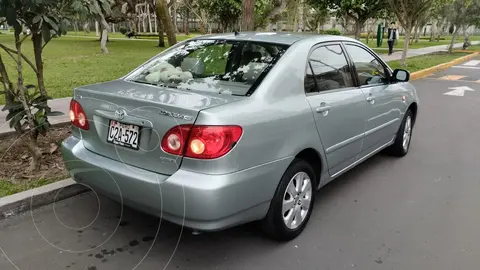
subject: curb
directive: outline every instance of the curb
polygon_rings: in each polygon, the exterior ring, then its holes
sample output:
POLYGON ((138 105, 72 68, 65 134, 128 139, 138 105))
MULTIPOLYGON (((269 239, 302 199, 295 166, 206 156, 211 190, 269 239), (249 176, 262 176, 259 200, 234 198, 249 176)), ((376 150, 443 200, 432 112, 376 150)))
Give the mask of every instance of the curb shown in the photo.
POLYGON ((470 54, 456 59, 450 62, 445 63, 435 66, 422 70, 412 73, 410 77, 411 80, 417 80, 428 76, 438 71, 446 69, 450 67, 466 61, 471 59, 479 55, 479 51, 474 53, 470 54))
POLYGON ((75 182, 71 179, 67 179, 47 185, 8 196, 0 198, 0 221, 15 215, 47 205, 85 192, 89 190, 88 188, 75 182))

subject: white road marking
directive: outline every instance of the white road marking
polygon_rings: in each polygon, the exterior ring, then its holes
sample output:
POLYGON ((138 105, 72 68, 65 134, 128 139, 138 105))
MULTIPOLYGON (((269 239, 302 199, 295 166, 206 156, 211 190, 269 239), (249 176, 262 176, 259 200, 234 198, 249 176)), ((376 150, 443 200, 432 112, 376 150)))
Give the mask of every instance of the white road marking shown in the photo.
POLYGON ((463 64, 461 65, 466 66, 476 66, 480 64, 480 60, 472 60, 463 64))
POLYGON ((460 86, 458 87, 452 87, 448 88, 453 90, 445 93, 444 94, 444 95, 455 96, 463 96, 465 95, 465 91, 475 91, 475 90, 467 86, 460 86))
POLYGON ((480 69, 480 67, 468 66, 453 66, 453 68, 457 68, 470 69, 480 69))

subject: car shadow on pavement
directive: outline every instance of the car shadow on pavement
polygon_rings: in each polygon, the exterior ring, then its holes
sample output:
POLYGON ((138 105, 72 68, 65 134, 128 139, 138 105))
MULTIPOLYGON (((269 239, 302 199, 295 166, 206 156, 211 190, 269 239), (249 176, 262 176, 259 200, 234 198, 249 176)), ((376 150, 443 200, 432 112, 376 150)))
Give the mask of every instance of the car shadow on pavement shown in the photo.
MULTIPOLYGON (((54 212, 50 208, 40 209, 32 214, 36 221, 35 229, 53 246, 64 251, 62 259, 68 260, 67 267, 71 269, 86 269, 77 267, 93 266, 98 267, 90 269, 133 269, 141 264, 140 269, 161 269, 166 266, 170 269, 231 269, 255 262, 255 269, 268 269, 272 260, 285 257, 286 253, 311 246, 321 245, 323 227, 335 228, 337 220, 335 217, 341 204, 355 203, 355 190, 360 187, 367 188, 375 183, 372 176, 384 173, 388 175, 391 166, 395 166, 397 160, 380 153, 324 187, 318 192, 311 219, 305 230, 298 238, 286 243, 275 242, 262 234, 258 227, 258 223, 252 223, 218 232, 195 234, 189 229, 181 227, 126 207, 122 209, 121 205, 101 196, 99 198, 101 207, 99 211, 95 194, 91 192, 57 203, 54 212), (98 209, 98 217, 94 217, 98 209), (233 263, 237 267, 231 267, 233 263)), ((8 255, 14 253, 13 248, 6 251, 8 255)), ((359 203, 358 207, 368 207, 359 203)))

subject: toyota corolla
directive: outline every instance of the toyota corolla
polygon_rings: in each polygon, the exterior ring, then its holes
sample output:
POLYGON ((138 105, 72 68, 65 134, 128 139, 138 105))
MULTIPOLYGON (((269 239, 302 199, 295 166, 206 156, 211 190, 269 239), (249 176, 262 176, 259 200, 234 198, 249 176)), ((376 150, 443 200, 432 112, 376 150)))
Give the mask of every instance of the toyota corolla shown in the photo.
POLYGON ((183 42, 157 55, 122 78, 113 81, 80 87, 74 90, 70 113, 73 126, 73 135, 64 141, 62 149, 66 165, 74 180, 92 187, 95 191, 128 206, 198 231, 215 231, 253 221, 260 221, 265 232, 276 239, 289 240, 300 234, 307 224, 313 209, 316 190, 383 149, 396 156, 405 156, 408 152, 418 109, 417 93, 409 81, 409 73, 404 70, 393 70, 373 51, 358 41, 345 37, 335 36, 281 33, 233 33, 197 37, 183 42))

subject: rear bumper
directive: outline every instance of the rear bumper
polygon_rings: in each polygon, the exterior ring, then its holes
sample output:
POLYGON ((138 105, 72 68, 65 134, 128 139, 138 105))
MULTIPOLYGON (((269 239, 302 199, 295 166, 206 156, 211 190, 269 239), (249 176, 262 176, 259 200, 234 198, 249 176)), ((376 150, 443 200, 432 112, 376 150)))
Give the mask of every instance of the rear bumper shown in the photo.
POLYGON ((171 176, 163 175, 127 165, 87 150, 80 139, 72 136, 64 141, 62 145, 62 150, 66 166, 75 181, 89 186, 97 192, 128 206, 147 213, 157 216, 174 223, 199 230, 208 231, 218 230, 248 222, 261 219, 266 215, 269 205, 279 181, 283 173, 291 162, 292 158, 283 159, 231 174, 217 175, 209 175, 191 172, 180 169, 171 176))

